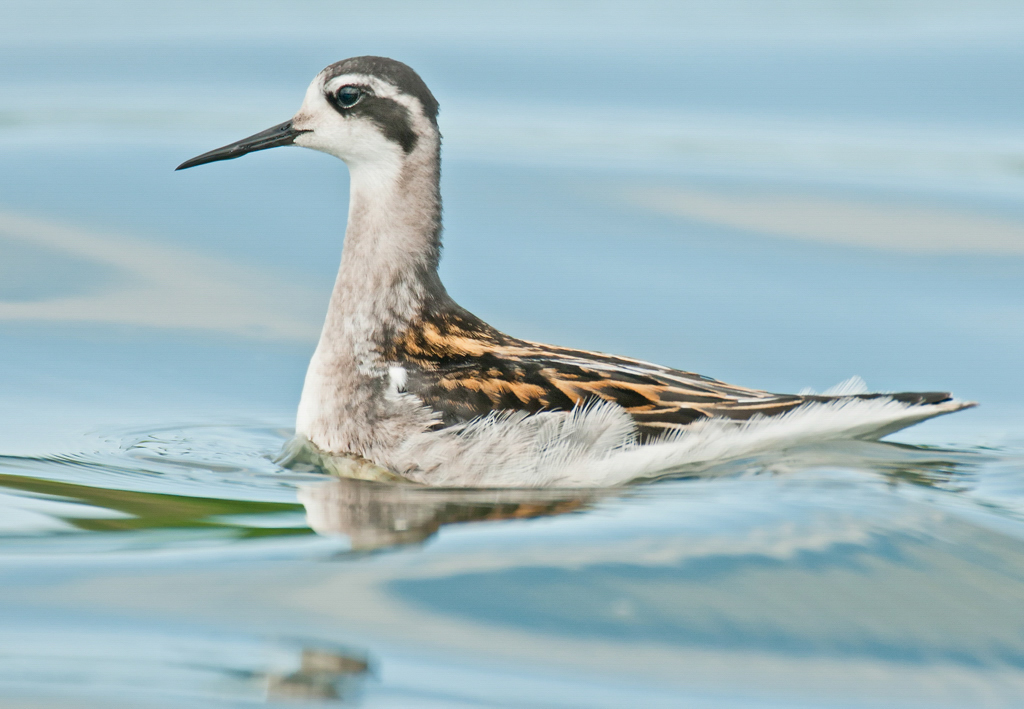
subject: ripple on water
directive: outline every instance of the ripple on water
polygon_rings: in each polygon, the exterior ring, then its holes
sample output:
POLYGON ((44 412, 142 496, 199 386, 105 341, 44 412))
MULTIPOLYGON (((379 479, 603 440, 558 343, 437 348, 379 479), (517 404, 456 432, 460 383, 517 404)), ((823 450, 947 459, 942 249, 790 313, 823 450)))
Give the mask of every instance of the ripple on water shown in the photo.
POLYGON ((304 510, 295 497, 296 486, 322 476, 283 470, 271 460, 287 438, 287 433, 270 427, 203 425, 108 431, 89 439, 79 452, 32 458, 8 456, 0 458, 0 476, 6 553, 62 553, 133 548, 171 548, 198 543, 312 534, 305 520, 304 510))
MULTIPOLYGON (((262 425, 205 424, 110 430, 91 436, 78 452, 39 457, 0 456, 1 504, 5 510, 0 527, 7 538, 69 537, 78 532, 174 532, 178 536, 164 540, 171 545, 195 537, 243 539, 315 533, 348 537, 354 548, 393 546, 425 540, 447 523, 530 518, 590 510, 598 501, 619 499, 641 489, 657 490, 659 480, 640 487, 599 490, 445 490, 332 478, 306 466, 282 467, 279 461, 292 435, 289 429, 262 425)), ((1022 494, 1015 487, 1020 460, 999 451, 922 447, 885 443, 846 441, 819 444, 679 469, 670 478, 704 480, 742 476, 803 476, 809 486, 818 484, 821 471, 842 472, 957 495, 1000 515, 1020 515, 1022 494)))

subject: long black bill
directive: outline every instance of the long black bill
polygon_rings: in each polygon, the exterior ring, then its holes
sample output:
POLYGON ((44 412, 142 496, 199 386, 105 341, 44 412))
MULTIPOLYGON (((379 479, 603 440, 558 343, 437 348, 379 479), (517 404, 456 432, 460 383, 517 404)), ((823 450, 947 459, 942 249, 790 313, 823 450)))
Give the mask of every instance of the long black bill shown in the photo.
POLYGON ((179 165, 175 170, 181 170, 212 162, 233 159, 251 152, 293 144, 296 137, 301 134, 309 131, 295 129, 289 120, 236 142, 213 150, 186 161, 179 165))

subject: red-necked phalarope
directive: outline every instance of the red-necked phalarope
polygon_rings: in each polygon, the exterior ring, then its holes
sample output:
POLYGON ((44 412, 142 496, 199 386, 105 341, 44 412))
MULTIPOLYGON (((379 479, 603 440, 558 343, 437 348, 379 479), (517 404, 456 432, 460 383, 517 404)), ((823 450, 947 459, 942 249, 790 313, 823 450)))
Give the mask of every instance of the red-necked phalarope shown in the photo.
POLYGON ((847 393, 840 395, 782 395, 730 385, 702 376, 632 359, 529 342, 505 335, 455 304, 436 274, 441 251, 440 136, 437 122, 438 102, 418 75, 403 63, 380 57, 356 57, 330 65, 314 79, 297 114, 291 120, 183 163, 178 170, 292 143, 343 159, 351 173, 350 209, 341 262, 321 337, 308 369, 297 416, 296 433, 325 455, 356 455, 411 480, 434 485, 491 486, 588 486, 617 484, 691 463, 819 438, 877 438, 923 420, 971 406, 944 393, 847 393))

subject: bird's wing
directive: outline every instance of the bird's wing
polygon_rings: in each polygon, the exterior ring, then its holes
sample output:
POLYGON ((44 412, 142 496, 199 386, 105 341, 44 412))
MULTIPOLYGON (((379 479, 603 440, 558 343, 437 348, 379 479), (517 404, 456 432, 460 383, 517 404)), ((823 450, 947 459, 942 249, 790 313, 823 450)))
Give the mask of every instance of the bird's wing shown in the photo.
POLYGON ((618 403, 633 416, 644 439, 683 428, 696 420, 715 416, 743 420, 759 414, 768 416, 784 412, 806 402, 808 397, 772 393, 729 385, 714 379, 632 359, 517 340, 499 332, 469 316, 450 316, 422 323, 402 337, 390 357, 406 368, 405 388, 441 415, 444 426, 464 422, 494 411, 515 410, 530 412, 568 410, 589 400, 601 399, 618 403))

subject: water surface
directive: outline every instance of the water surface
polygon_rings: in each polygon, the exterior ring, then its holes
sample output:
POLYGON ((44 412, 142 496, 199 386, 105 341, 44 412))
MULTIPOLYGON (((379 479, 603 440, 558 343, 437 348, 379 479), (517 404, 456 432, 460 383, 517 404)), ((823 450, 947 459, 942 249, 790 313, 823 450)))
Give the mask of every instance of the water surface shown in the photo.
POLYGON ((0 392, 0 704, 13 707, 353 706, 376 707, 1016 707, 1024 698, 1024 248, 1023 15, 1014 3, 781 3, 473 6, 378 3, 370 10, 325 3, 150 3, 0 4, 0 392), (328 62, 364 52, 394 56, 417 67, 442 102, 446 247, 442 275, 455 298, 499 328, 532 339, 630 355, 773 391, 822 390, 854 374, 878 390, 948 389, 982 406, 907 430, 882 443, 824 444, 692 468, 673 478, 623 489, 574 491, 428 490, 343 480, 278 465, 337 265, 347 205, 345 167, 324 155, 280 149, 175 175, 181 160, 288 118, 313 75, 328 62))

